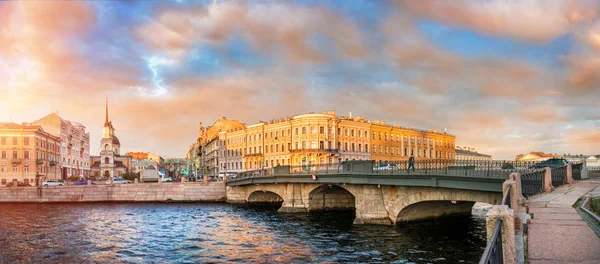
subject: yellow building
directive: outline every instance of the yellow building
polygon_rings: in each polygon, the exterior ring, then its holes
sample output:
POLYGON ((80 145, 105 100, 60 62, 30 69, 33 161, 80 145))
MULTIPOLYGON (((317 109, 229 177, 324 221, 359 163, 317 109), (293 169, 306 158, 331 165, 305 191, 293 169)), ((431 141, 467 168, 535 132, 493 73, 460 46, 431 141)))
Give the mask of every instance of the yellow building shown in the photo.
MULTIPOLYGON (((362 117, 336 116, 335 110, 323 113, 310 113, 276 119, 247 126, 243 125, 229 126, 230 130, 220 129, 217 135, 211 137, 219 140, 211 141, 202 132, 197 142, 206 142, 197 149, 211 149, 210 154, 218 149, 219 171, 210 173, 236 172, 275 167, 279 165, 306 166, 336 166, 343 161, 354 160, 374 160, 379 163, 385 163, 404 160, 408 160, 411 154, 418 160, 427 159, 453 159, 455 136, 433 130, 422 130, 394 125, 388 125, 384 122, 378 121, 373 122, 362 117)), ((190 151, 196 151, 194 146, 190 151)))
POLYGON ((0 123, 0 184, 5 185, 15 180, 34 186, 44 180, 50 179, 57 180, 61 178, 60 167, 60 152, 61 138, 44 131, 40 125, 7 123, 0 123))

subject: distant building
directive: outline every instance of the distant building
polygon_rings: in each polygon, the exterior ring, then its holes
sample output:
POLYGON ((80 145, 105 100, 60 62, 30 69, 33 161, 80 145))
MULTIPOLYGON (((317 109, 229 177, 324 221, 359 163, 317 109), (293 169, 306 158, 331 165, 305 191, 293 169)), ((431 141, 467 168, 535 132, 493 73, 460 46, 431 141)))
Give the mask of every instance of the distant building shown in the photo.
POLYGON ((212 126, 205 128, 200 122, 200 132, 198 138, 190 147, 186 156, 188 165, 199 175, 215 176, 224 173, 271 168, 281 165, 302 166, 338 166, 342 161, 357 160, 374 160, 378 163, 394 163, 400 161, 407 161, 412 154, 416 160, 441 159, 455 159, 455 136, 435 130, 425 130, 392 124, 377 120, 373 122, 365 118, 348 116, 337 116, 335 110, 322 113, 308 113, 265 121, 260 121, 255 124, 247 125, 235 120, 219 119, 212 126))
POLYGON ((189 175, 188 167, 187 164, 186 160, 183 158, 164 158, 163 168, 167 176, 176 176, 174 177, 185 175, 185 176, 189 175))
POLYGON ((93 156, 90 158, 92 165, 92 173, 105 178, 112 177, 121 176, 125 173, 130 171, 132 156, 124 156, 120 155, 120 150, 121 146, 119 140, 115 134, 115 130, 108 116, 108 100, 106 103, 106 117, 103 130, 103 137, 100 145, 101 147, 100 156, 93 156))
POLYGON ((0 184, 4 185, 15 180, 36 186, 36 183, 49 179, 60 179, 60 152, 61 138, 45 131, 40 125, 7 123, 0 123, 0 184))
POLYGON ((492 160, 492 156, 487 154, 479 153, 473 148, 465 147, 461 147, 457 146, 455 152, 456 150, 456 159, 459 160, 492 160))
POLYGON ((579 154, 581 155, 568 155, 564 156, 564 158, 571 162, 581 162, 586 161, 586 166, 589 167, 600 167, 600 155, 599 155, 579 154))
POLYGON ((131 163, 131 172, 136 173, 140 172, 148 167, 148 166, 152 166, 154 169, 158 170, 162 167, 160 167, 158 162, 154 160, 147 159, 141 160, 137 159, 133 159, 131 163))
POLYGON ((129 156, 131 156, 133 160, 147 160, 158 161, 156 162, 161 163, 165 160, 162 157, 156 154, 149 152, 128 152, 124 155, 129 156))
POLYGON ((86 132, 86 127, 80 123, 63 119, 57 113, 53 113, 33 122, 33 124, 42 126, 45 131, 61 139, 60 149, 61 157, 60 156, 61 179, 65 180, 71 176, 87 177, 90 173, 90 136, 89 132, 86 132))
POLYGON ((517 157, 516 161, 544 161, 551 158, 560 157, 559 155, 547 154, 543 152, 531 152, 527 154, 520 157, 517 157))

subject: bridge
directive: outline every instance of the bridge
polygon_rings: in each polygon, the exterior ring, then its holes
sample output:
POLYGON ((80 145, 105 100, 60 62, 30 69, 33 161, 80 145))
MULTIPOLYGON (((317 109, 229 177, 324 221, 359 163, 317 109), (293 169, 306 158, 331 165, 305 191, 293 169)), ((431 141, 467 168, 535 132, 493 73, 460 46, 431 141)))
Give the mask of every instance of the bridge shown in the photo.
MULTIPOLYGON (((490 204, 499 204, 503 196, 503 184, 512 172, 533 173, 542 169, 531 168, 534 164, 508 161, 482 161, 431 160, 416 162, 414 170, 404 163, 387 166, 378 166, 372 161, 350 161, 334 166, 279 166, 269 170, 261 170, 238 174, 227 181, 227 202, 238 203, 281 203, 280 212, 308 212, 330 210, 355 210, 355 224, 394 224, 455 214, 470 213, 474 202, 482 202, 490 204)), ((523 180, 524 187, 529 182, 534 182, 535 186, 543 186, 537 183, 538 179, 523 180)), ((541 187, 537 189, 533 188, 531 192, 541 192, 541 187)))

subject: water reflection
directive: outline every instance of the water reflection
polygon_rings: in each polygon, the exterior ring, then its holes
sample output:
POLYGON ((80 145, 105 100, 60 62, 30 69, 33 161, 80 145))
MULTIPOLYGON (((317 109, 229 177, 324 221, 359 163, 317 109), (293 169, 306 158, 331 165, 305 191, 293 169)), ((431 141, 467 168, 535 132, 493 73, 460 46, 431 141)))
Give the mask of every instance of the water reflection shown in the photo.
POLYGON ((266 207, 246 207, 223 204, 126 204, 96 203, 91 204, 0 204, 0 263, 26 262, 47 263, 115 262, 134 263, 147 262, 168 263, 227 262, 289 262, 302 263, 329 262, 360 262, 437 263, 477 262, 485 245, 485 224, 483 220, 469 217, 457 217, 400 226, 352 226, 354 212, 340 212, 305 214, 282 214, 266 207))

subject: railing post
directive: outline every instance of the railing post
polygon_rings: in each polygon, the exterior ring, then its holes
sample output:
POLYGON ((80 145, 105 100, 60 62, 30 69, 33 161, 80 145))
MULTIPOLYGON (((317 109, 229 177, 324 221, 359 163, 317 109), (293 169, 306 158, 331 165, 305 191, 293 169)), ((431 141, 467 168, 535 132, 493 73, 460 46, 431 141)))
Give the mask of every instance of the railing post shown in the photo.
POLYGON ((523 199, 524 199, 522 187, 521 177, 520 173, 516 172, 514 172, 510 174, 509 179, 515 181, 516 185, 516 190, 515 190, 517 194, 515 197, 517 200, 518 204, 523 204, 523 199))
POLYGON ((494 231, 495 226, 499 218, 502 220, 502 234, 501 232, 502 242, 503 256, 504 264, 515 264, 516 262, 515 230, 514 225, 514 216, 513 211, 505 205, 495 205, 490 209, 486 215, 486 227, 487 239, 490 239, 494 231))
POLYGON ((572 165, 572 163, 571 165, 570 163, 566 165, 566 180, 567 184, 569 184, 573 183, 572 165))
POLYGON ((503 196, 504 194, 505 196, 509 186, 510 186, 509 200, 510 208, 511 209, 513 210, 514 220, 515 229, 521 229, 521 223, 522 223, 519 217, 518 218, 519 204, 519 200, 521 193, 520 189, 518 189, 517 183, 515 180, 509 179, 510 180, 506 180, 503 184, 503 196))
POLYGON ((587 161, 584 159, 583 159, 581 167, 581 180, 588 179, 589 177, 587 166, 587 161))
POLYGON ((543 169, 545 170, 544 178, 544 188, 543 186, 544 192, 551 192, 552 190, 552 175, 551 168, 547 167, 543 169))

